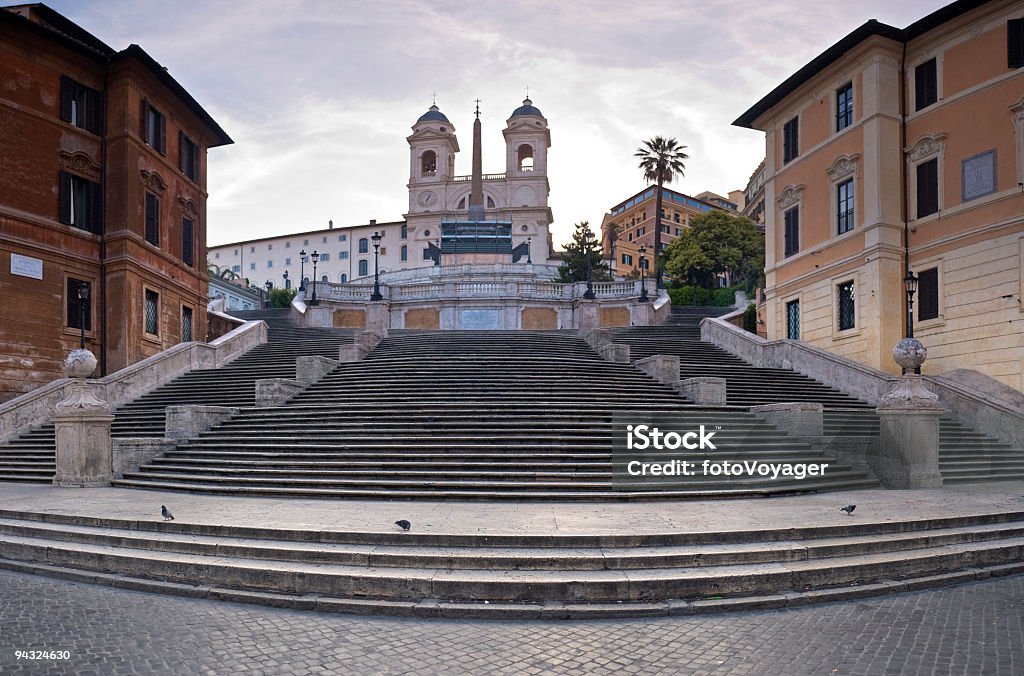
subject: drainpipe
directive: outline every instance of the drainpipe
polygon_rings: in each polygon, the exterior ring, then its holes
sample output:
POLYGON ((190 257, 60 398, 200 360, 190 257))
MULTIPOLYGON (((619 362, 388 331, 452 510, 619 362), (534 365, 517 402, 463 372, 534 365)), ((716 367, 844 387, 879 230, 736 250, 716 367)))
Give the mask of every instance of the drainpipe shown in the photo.
POLYGON ((99 263, 99 331, 102 348, 99 356, 101 376, 107 376, 107 352, 108 348, 107 335, 107 304, 106 255, 106 239, 105 235, 107 224, 108 202, 107 192, 108 148, 108 139, 107 126, 109 122, 109 113, 107 103, 109 98, 110 78, 109 59, 105 66, 104 79, 103 106, 104 115, 103 122, 104 127, 101 137, 101 172, 100 179, 103 204, 103 225, 100 232, 99 263))
MULTIPOLYGON (((907 39, 905 31, 903 37, 899 84, 900 88, 900 100, 901 138, 900 161, 902 216, 904 227, 903 239, 904 247, 904 261, 905 275, 910 272, 909 233, 908 179, 906 150, 907 144, 907 101, 906 86, 907 82, 905 65, 907 48, 907 39)), ((906 325, 903 332, 906 334, 906 325)))

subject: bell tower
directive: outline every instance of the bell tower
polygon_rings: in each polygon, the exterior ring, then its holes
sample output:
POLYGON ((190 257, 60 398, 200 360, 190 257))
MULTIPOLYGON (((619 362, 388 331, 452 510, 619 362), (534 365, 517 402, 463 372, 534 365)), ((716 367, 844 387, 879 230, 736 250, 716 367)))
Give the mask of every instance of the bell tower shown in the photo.
POLYGON ((407 137, 410 149, 409 214, 430 211, 444 210, 446 186, 454 174, 455 153, 459 152, 459 146, 454 127, 435 104, 412 125, 413 133, 407 137))
POLYGON ((529 242, 530 255, 534 261, 546 261, 550 248, 550 237, 549 226, 554 218, 548 205, 549 185, 547 174, 547 151, 551 144, 547 120, 530 99, 526 98, 521 106, 513 111, 503 132, 506 143, 506 196, 505 211, 513 222, 513 244, 519 247, 529 242))

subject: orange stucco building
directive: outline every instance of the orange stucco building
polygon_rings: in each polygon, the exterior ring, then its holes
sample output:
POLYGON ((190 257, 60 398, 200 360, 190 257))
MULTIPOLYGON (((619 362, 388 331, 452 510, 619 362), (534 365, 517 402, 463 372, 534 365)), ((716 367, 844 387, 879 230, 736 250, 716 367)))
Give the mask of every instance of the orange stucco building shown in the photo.
POLYGON ((909 269, 920 279, 913 310, 914 335, 930 350, 924 373, 941 373, 960 368, 975 369, 1020 390, 1024 385, 1024 273, 1024 2, 969 0, 951 4, 902 29, 869 20, 790 77, 741 116, 735 124, 766 132, 765 178, 766 284, 763 312, 768 338, 800 339, 890 372, 899 371, 889 353, 908 327, 903 279, 909 269))
POLYGON ((185 340, 206 339, 206 150, 232 140, 169 73, 136 44, 118 52, 44 4, 30 4, 0 9, 0 174, 0 402, 62 376, 62 362, 68 351, 78 346, 82 322, 78 288, 88 287, 84 322, 87 345, 100 359, 99 376, 115 371, 185 340))

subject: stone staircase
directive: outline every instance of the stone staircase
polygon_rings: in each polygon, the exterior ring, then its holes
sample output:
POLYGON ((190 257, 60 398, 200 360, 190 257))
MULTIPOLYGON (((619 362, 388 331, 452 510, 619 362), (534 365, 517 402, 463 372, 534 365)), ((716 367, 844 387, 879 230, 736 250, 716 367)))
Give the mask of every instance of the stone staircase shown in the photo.
MULTIPOLYGON (((248 409, 115 482, 116 486, 223 493, 302 496, 491 499, 619 499, 761 495, 797 491, 878 486, 876 480, 798 442, 744 410, 730 407, 711 409, 692 406, 670 387, 657 383, 632 366, 604 361, 574 332, 489 331, 393 332, 362 361, 344 364, 280 408, 248 409), (676 414, 679 420, 716 429, 716 441, 730 451, 722 459, 774 462, 829 462, 827 478, 782 480, 692 477, 664 491, 613 485, 611 473, 613 415, 635 412, 676 414)), ((701 460, 708 452, 672 452, 677 459, 701 460)))
MULTIPOLYGON (((757 368, 714 345, 700 340, 699 322, 706 317, 717 317, 732 311, 729 307, 672 307, 670 318, 663 325, 652 327, 633 327, 613 330, 613 341, 630 344, 632 360, 656 354, 679 355, 681 377, 712 376, 727 378, 727 404, 741 406, 789 402, 816 402, 825 405, 825 436, 878 436, 878 419, 873 406, 795 371, 775 368, 757 368)), ((1024 479, 1024 451, 998 441, 960 423, 948 414, 940 419, 940 469, 945 483, 1004 481, 1024 479)))
MULTIPOLYGON (((256 379, 277 377, 294 378, 296 357, 302 355, 320 355, 337 359, 340 345, 352 342, 353 331, 299 328, 292 322, 288 309, 236 312, 236 316, 248 320, 265 320, 268 325, 268 342, 258 346, 222 368, 191 371, 116 409, 112 430, 113 437, 162 437, 164 433, 164 413, 167 406, 186 404, 250 407, 254 405, 256 379)), ((55 431, 52 423, 47 423, 0 446, 0 481, 51 482, 55 470, 55 431)))
MULTIPOLYGON (((856 522, 702 532, 670 532, 659 534, 510 534, 366 532, 340 529, 278 528, 105 518, 11 510, 0 512, 0 568, 135 590, 329 612, 434 617, 509 619, 561 619, 685 615, 758 608, 778 608, 906 591, 1024 572, 1024 514, 1018 511, 919 519, 886 517, 880 522, 856 522)), ((381 514, 382 524, 395 514, 381 514)))

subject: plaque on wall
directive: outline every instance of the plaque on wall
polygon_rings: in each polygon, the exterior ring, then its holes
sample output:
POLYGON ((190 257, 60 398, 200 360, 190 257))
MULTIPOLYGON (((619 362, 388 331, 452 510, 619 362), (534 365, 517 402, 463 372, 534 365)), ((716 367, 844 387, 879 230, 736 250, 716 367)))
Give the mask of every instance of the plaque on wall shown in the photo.
POLYGON ((43 280, 43 260, 21 255, 12 252, 10 270, 12 275, 27 277, 39 280, 43 280))
POLYGON ((968 201, 995 192, 996 188, 996 152, 994 149, 962 160, 962 201, 968 201))

